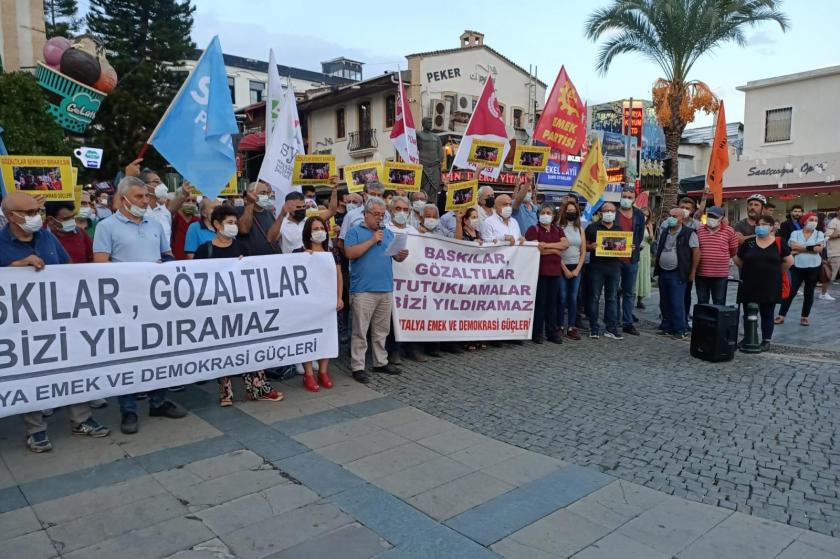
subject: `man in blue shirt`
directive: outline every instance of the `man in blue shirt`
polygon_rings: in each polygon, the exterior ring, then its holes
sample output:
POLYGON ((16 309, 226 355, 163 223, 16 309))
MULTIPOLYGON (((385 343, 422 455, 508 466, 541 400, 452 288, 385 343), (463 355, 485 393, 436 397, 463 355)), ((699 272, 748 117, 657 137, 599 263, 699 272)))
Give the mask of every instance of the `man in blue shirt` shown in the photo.
MULTIPOLYGON (((129 176, 122 179, 118 185, 116 195, 116 204, 119 209, 112 217, 100 223, 96 230, 93 244, 94 262, 156 262, 173 257, 162 227, 157 220, 146 217, 149 204, 146 184, 138 178, 129 176)), ((149 415, 154 417, 183 418, 186 414, 186 410, 165 399, 166 389, 160 389, 149 393, 150 405, 149 415)), ((134 434, 138 431, 137 394, 118 396, 121 415, 121 431, 126 434, 134 434)))
MULTIPOLYGON (((0 230, 0 267, 31 267, 38 271, 49 265, 66 264, 70 262, 69 256, 58 240, 48 229, 42 228, 42 219, 40 213, 40 202, 29 195, 19 192, 13 192, 3 200, 2 209, 9 223, 0 230)), ((67 406, 67 412, 70 419, 73 433, 98 438, 110 435, 109 429, 94 420, 88 403, 80 403, 67 406)), ((51 450, 52 446, 47 435, 47 425, 41 410, 24 414, 23 418, 28 432, 27 445, 31 451, 39 453, 51 450)))
MULTIPOLYGON (((394 234, 384 227, 383 221, 387 212, 385 203, 381 198, 370 196, 364 204, 364 220, 348 231, 345 240, 345 253, 350 262, 350 292, 352 316, 351 368, 354 379, 361 383, 369 383, 369 378, 365 370, 365 357, 367 350, 367 333, 370 328, 374 363, 373 371, 391 374, 399 374, 400 370, 388 361, 385 343, 390 330, 393 283, 392 258, 385 255, 385 250, 394 239, 394 234)), ((401 250, 393 259, 399 263, 408 257, 408 250, 401 250)))
POLYGON ((516 220, 523 235, 533 226, 538 225, 538 206, 533 202, 536 195, 536 189, 533 173, 526 173, 524 181, 519 184, 513 192, 512 201, 512 205, 513 211, 511 216, 516 220))

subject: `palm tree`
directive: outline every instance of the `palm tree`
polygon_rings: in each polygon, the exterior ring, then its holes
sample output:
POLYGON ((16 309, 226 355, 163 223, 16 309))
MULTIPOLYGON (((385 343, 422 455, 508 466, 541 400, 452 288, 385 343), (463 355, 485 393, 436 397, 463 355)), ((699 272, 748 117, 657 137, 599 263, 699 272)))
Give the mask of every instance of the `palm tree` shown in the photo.
POLYGON ((659 65, 664 75, 653 85, 652 96, 657 118, 665 133, 667 154, 672 164, 672 180, 664 187, 661 213, 676 204, 679 179, 677 160, 679 143, 686 125, 693 121, 696 110, 703 110, 708 114, 717 110, 718 101, 707 85, 700 81, 687 79, 690 71, 699 58, 723 43, 732 41, 741 46, 748 45, 743 29, 769 20, 777 22, 784 32, 789 26, 788 18, 779 9, 781 2, 777 0, 614 0, 610 6, 597 10, 590 15, 586 23, 586 37, 596 42, 604 35, 606 39, 600 50, 596 67, 601 74, 605 74, 616 56, 623 53, 637 53, 659 65))

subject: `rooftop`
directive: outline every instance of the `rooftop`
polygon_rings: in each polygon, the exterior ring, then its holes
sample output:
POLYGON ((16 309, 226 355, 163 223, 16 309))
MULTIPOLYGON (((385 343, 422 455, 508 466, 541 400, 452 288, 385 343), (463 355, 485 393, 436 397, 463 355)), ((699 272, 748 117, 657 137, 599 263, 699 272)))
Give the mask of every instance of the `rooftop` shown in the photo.
MULTIPOLYGON (((528 71, 491 47, 485 44, 476 46, 460 47, 455 48, 431 51, 406 55, 407 60, 408 59, 419 57, 429 57, 455 53, 461 52, 473 49, 485 49, 508 63, 527 76, 528 75, 528 71)), ((546 83, 538 79, 536 81, 543 87, 547 87, 546 83)))
MULTIPOLYGON (((299 111, 309 111, 344 102, 350 99, 392 89, 396 94, 397 86, 397 72, 388 72, 369 79, 336 86, 320 88, 306 92, 305 101, 299 103, 298 107, 299 111)), ((402 71, 402 81, 405 86, 410 85, 410 71, 402 71)))
MULTIPOLYGON (((340 85, 352 83, 354 80, 328 75, 321 72, 297 68, 278 64, 278 71, 280 76, 284 77, 288 76, 294 79, 309 81, 315 83, 321 83, 329 85, 340 85)), ((226 66, 250 70, 267 73, 269 66, 268 62, 224 53, 223 57, 226 66)), ((194 60, 198 60, 203 52, 203 49, 196 49, 194 55, 194 60)))
POLYGON ((774 77, 747 82, 747 84, 736 88, 740 91, 747 91, 764 87, 779 85, 835 75, 840 75, 840 65, 838 65, 792 74, 774 77))
MULTIPOLYGON (((680 144, 711 145, 714 139, 715 129, 715 125, 688 129, 683 132, 680 144)), ((728 139, 734 139, 738 137, 739 133, 743 132, 743 124, 740 122, 732 122, 726 124, 728 139)))

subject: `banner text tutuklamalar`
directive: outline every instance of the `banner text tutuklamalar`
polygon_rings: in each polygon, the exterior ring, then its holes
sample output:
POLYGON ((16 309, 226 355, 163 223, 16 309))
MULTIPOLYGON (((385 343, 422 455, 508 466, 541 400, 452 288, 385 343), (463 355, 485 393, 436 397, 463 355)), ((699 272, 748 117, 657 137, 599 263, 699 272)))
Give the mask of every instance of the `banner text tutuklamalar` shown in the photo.
POLYGON ((337 355, 335 266, 331 255, 303 254, 290 255, 155 263, 90 264, 49 266, 39 273, 29 268, 0 269, 0 417, 116 395, 141 392, 337 355))

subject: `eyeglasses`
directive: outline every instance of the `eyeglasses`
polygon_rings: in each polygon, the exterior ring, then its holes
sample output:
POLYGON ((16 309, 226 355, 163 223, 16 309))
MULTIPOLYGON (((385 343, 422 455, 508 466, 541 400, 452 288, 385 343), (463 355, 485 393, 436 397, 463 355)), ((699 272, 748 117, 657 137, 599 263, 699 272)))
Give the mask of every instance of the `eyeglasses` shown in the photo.
POLYGON ((24 211, 12 211, 12 213, 15 213, 19 215, 25 215, 23 216, 33 217, 39 214, 40 213, 40 209, 39 208, 35 208, 35 209, 24 211))
POLYGON ((380 218, 384 218, 384 212, 374 212, 370 211, 372 212, 368 212, 368 214, 374 216, 372 217, 380 218))

